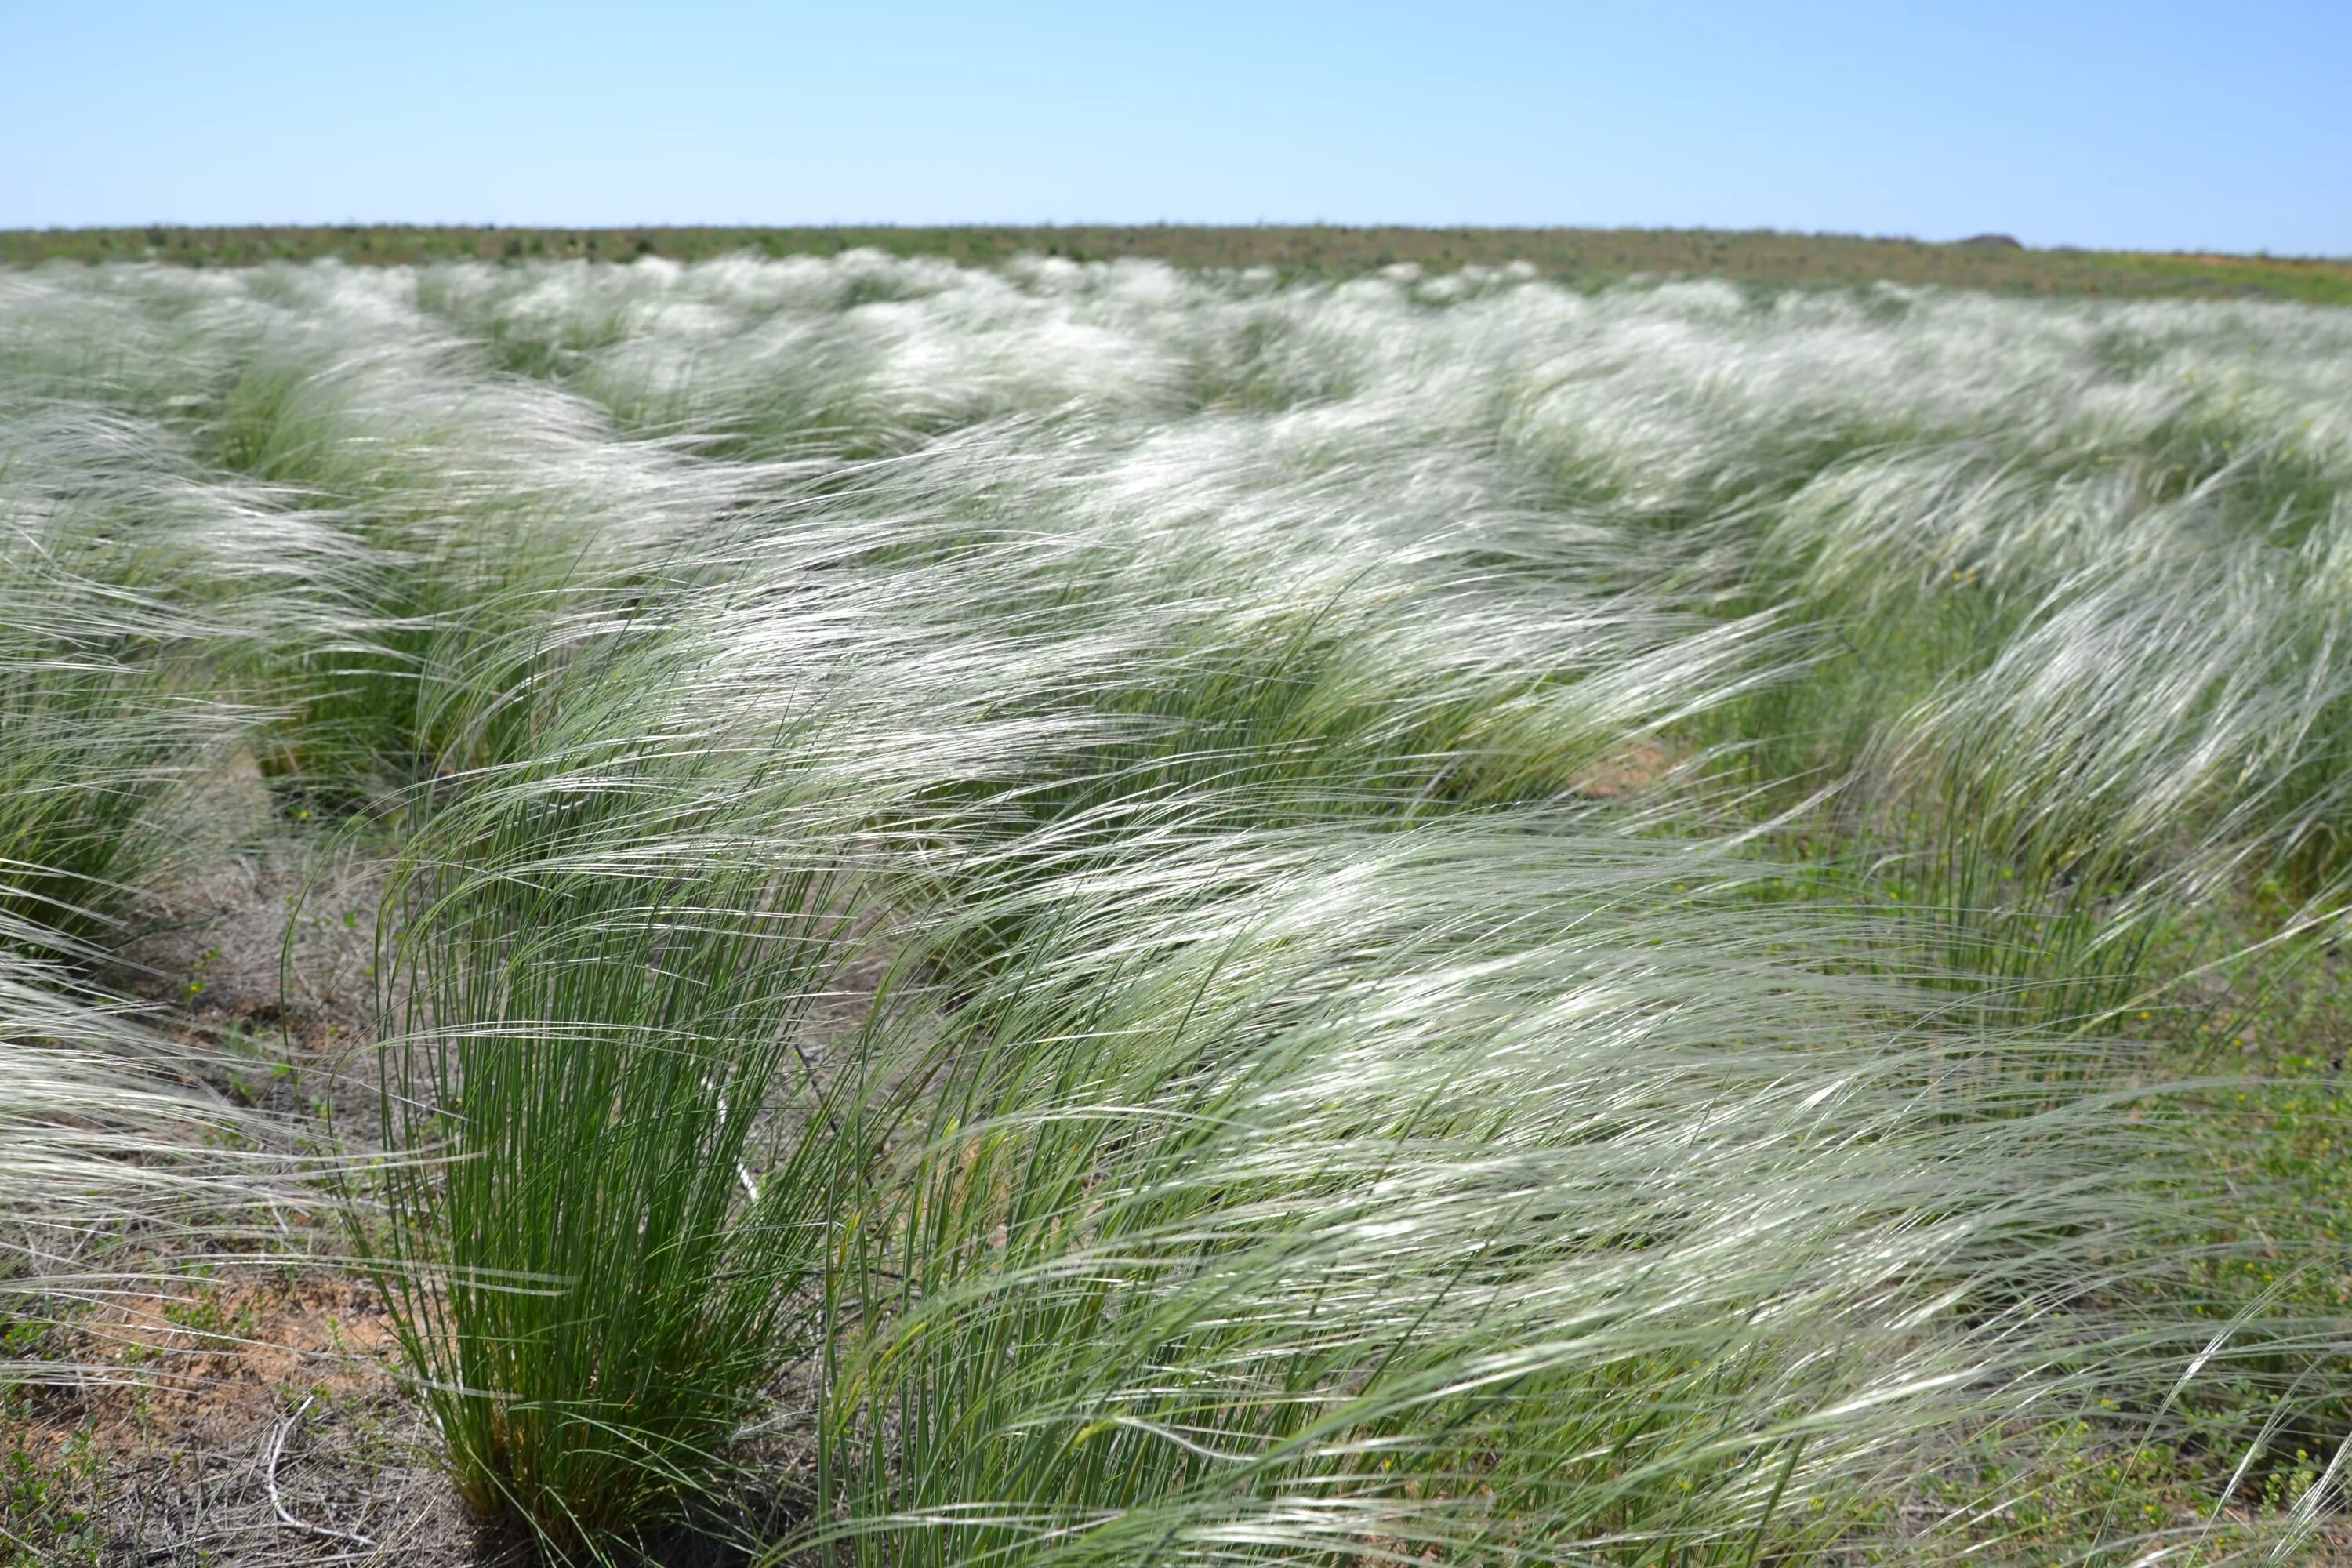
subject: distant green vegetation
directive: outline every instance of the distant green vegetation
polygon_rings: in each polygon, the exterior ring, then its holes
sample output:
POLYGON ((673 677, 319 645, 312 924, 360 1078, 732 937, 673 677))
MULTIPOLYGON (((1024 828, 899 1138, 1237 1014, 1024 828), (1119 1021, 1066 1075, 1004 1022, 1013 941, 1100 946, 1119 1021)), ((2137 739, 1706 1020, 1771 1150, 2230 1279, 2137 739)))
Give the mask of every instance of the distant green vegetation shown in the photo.
POLYGON ((1287 274, 1354 274, 1403 262, 1436 269, 1527 261, 1547 276, 1601 283, 1636 275, 1710 276, 1784 286, 1884 280, 2020 292, 2105 296, 2231 295, 2352 304, 2352 261, 2025 248, 1989 238, 1953 243, 1759 231, 1651 229, 1353 227, 1332 226, 1181 226, 520 228, 399 226, 159 227, 0 232, 0 262, 153 260, 204 267, 336 258, 361 264, 564 258, 625 261, 647 254, 687 262, 732 254, 831 256, 855 247, 988 266, 1027 253, 1087 260, 1144 256, 1189 268, 1271 267, 1287 274))

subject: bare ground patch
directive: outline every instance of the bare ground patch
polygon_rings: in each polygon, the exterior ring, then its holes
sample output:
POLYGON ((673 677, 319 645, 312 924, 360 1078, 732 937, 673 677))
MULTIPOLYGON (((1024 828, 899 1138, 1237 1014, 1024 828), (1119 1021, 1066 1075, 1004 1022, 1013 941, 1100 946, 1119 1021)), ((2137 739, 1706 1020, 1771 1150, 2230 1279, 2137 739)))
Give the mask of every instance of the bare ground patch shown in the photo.
POLYGON ((295 1279, 247 1277, 105 1298, 75 1327, 78 1358, 89 1371, 76 1384, 17 1390, 7 1404, 5 1461, 8 1467, 5 1550, 24 1563, 263 1564, 364 1561, 479 1568, 520 1555, 480 1529, 434 1465, 431 1429, 400 1388, 383 1304, 366 1284, 314 1273, 295 1279))

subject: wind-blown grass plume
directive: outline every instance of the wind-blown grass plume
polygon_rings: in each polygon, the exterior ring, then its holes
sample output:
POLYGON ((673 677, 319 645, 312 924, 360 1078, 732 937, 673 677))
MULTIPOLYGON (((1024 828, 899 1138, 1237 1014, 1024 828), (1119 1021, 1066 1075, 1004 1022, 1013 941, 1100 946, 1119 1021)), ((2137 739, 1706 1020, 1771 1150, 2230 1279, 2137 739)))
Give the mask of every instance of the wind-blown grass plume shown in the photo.
POLYGON ((62 931, 89 935, 171 853, 174 802, 188 779, 218 765, 250 721, 250 713, 222 699, 236 630, 187 589, 211 564, 167 489, 110 461, 108 424, 70 409, 16 415, 0 438, 0 912, 62 931))
POLYGON ((53 381, 168 424, 189 456, 268 504, 273 556, 236 563, 281 582, 299 564, 300 593, 263 620, 277 639, 255 679, 279 713, 276 735, 257 748, 265 771, 333 804, 380 803, 384 795, 508 755, 529 722, 528 686, 564 657, 542 634, 595 605, 620 607, 670 540, 708 527, 744 496, 750 477, 683 463, 652 445, 614 442, 598 410, 543 385, 486 373, 478 353, 435 330, 414 305, 415 281, 325 269, 276 269, 219 281, 197 309, 184 309, 173 287, 24 288, 0 300, 21 340, 0 363, 33 396, 53 381), (186 378, 177 399, 82 368, 81 383, 52 363, 66 347, 96 331, 194 342, 167 354, 186 378))
POLYGON ((450 776, 519 753, 532 717, 527 692, 567 655, 548 635, 600 605, 618 611, 665 538, 709 523, 742 488, 709 470, 685 468, 652 447, 614 445, 592 409, 539 385, 481 374, 466 348, 431 337, 413 310, 393 300, 354 323, 323 311, 328 330, 289 325, 263 340, 209 440, 231 467, 302 494, 352 541, 366 567, 346 578, 349 613, 362 640, 288 671, 300 695, 285 742, 264 764, 309 788, 369 795, 450 776))
POLYGON ((1510 1561, 1748 1562, 1858 1539, 1966 1422, 2040 1422, 2100 1394, 2158 1398, 2208 1332, 2102 1312, 2101 1297, 2140 1245, 2168 1240, 2162 1137, 2049 1086, 2061 1049, 1940 1032, 1900 986, 1832 978, 1813 966, 1849 938, 1731 896, 1759 868, 1524 822, 1485 820, 1395 834, 1153 835, 1018 897, 1047 912, 928 1050, 909 1138, 832 1276, 826 1489, 810 1533, 878 1562, 1379 1561, 1423 1553, 1510 1561))
POLYGON ((773 593, 640 626, 569 673, 532 757, 482 774, 422 830, 403 860, 383 976, 387 1144, 433 1160, 393 1167, 383 1279, 464 1493, 484 1510, 520 1519, 557 1552, 588 1552, 676 1520, 722 1477, 731 1437, 791 1360, 812 1353, 818 1321, 804 1289, 824 1268, 840 1186, 871 1153, 837 1121, 834 1072, 810 1058, 806 1026, 859 947, 884 890, 910 879, 887 852, 937 847, 946 788, 1016 772, 1068 721, 1016 715, 992 725, 973 680, 863 615, 854 596, 817 582, 786 616, 773 593))
MULTIPOLYGON (((525 280, 481 268, 439 271, 425 300, 449 319, 497 345, 507 361, 553 376, 610 408, 628 429, 693 437, 705 451, 738 458, 874 457, 909 450, 929 437, 999 417, 1107 404, 1120 410, 1158 409, 1182 398, 1184 368, 1180 358, 1139 345, 1137 334, 1171 320, 1138 321, 1085 286, 1060 299, 1068 278, 1047 268, 1001 279, 922 259, 908 262, 856 252, 830 263, 722 264, 687 270, 656 261, 620 271, 554 268, 525 280)), ((1167 268, 1144 266, 1119 271, 1120 283, 1142 282, 1155 304, 1175 293, 1167 268)))
POLYGON ((1970 445, 1875 454, 1828 472, 1790 500, 1757 568, 1776 599, 1794 594, 1790 635, 1828 634, 1808 679, 1767 692, 1730 721, 1760 739, 1748 759, 1758 776, 1849 781, 1837 826, 1879 858, 1899 895, 1943 912, 1958 972, 2022 984, 2039 1016, 2081 1024, 2127 1006, 2186 1000, 2148 969, 2157 951, 2210 952, 2245 889, 2269 878, 2284 900, 2281 932, 2315 930, 2341 904, 2334 846, 2342 816, 2340 616, 2311 569, 2325 555, 2335 513, 2252 458, 2211 458, 2210 476, 2189 488, 2077 450, 2008 462, 1970 445))
MULTIPOLYGON (((105 1292, 147 1289, 261 1232, 278 1234, 287 1212, 320 1206, 321 1162, 297 1150, 285 1130, 227 1104, 200 1081, 208 1059, 202 1048, 169 1040, 135 1010, 104 997, 74 972, 74 952, 40 929, 0 920, 0 1315, 14 1348, 37 1341, 28 1331, 66 1321, 75 1308, 105 1292)), ((0 1363, 0 1384, 138 1376, 133 1370, 14 1352, 0 1363)))
MULTIPOLYGON (((2347 778, 2324 763, 2338 752, 2348 695, 2336 611, 2327 605, 2283 604, 2243 567, 2225 578, 2160 584, 2129 578, 2062 590, 1980 674, 1939 694, 1892 731, 1885 773, 1919 781, 1910 815, 1934 836, 1917 872, 1937 901, 1978 921, 1981 944, 1958 961, 1964 972, 2002 973, 2021 956, 2074 994, 2042 1002, 2048 1016, 2092 1016, 2148 997, 2148 945, 2168 918, 2195 919, 2225 907, 2251 871, 2274 871, 2345 816, 2347 778)), ((2327 917, 2342 892, 2322 857, 2306 854, 2304 924, 2327 917)))

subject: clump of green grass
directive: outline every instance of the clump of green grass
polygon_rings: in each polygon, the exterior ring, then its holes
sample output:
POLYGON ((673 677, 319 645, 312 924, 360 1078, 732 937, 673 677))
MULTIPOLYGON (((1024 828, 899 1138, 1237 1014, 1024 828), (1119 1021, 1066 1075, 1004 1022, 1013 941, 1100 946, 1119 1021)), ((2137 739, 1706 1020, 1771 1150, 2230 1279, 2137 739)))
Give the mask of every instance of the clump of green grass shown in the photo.
MULTIPOLYGON (((689 621, 573 671, 535 756, 478 775, 419 831, 401 862, 384 966, 385 1142, 407 1157, 390 1168, 379 1269, 463 1493, 484 1510, 519 1520, 558 1553, 589 1553, 672 1522, 727 1477, 733 1438, 790 1363, 816 1352, 815 1288, 832 1247, 845 1185, 874 1153, 857 1131, 857 1074, 811 1057, 810 1017, 825 1004, 893 873, 877 861, 876 816, 940 783, 921 746, 877 755, 855 689, 789 691, 708 662, 709 626, 689 621)), ((820 626, 782 655, 850 652, 820 626)))

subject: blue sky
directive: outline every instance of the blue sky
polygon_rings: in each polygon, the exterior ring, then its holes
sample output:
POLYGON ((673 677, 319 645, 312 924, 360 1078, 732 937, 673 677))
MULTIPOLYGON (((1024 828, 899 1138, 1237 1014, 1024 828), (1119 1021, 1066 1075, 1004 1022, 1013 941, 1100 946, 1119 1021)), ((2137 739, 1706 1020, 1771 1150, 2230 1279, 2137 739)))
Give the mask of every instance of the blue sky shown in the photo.
POLYGON ((588 226, 673 223, 1297 221, 1764 227, 1949 238, 1995 229, 2035 243, 2352 255, 2352 0, 2215 5, 1420 4, 786 5, 718 4, 71 5, 15 0, 0 44, 8 134, 0 142, 0 225, 389 221, 588 226))

